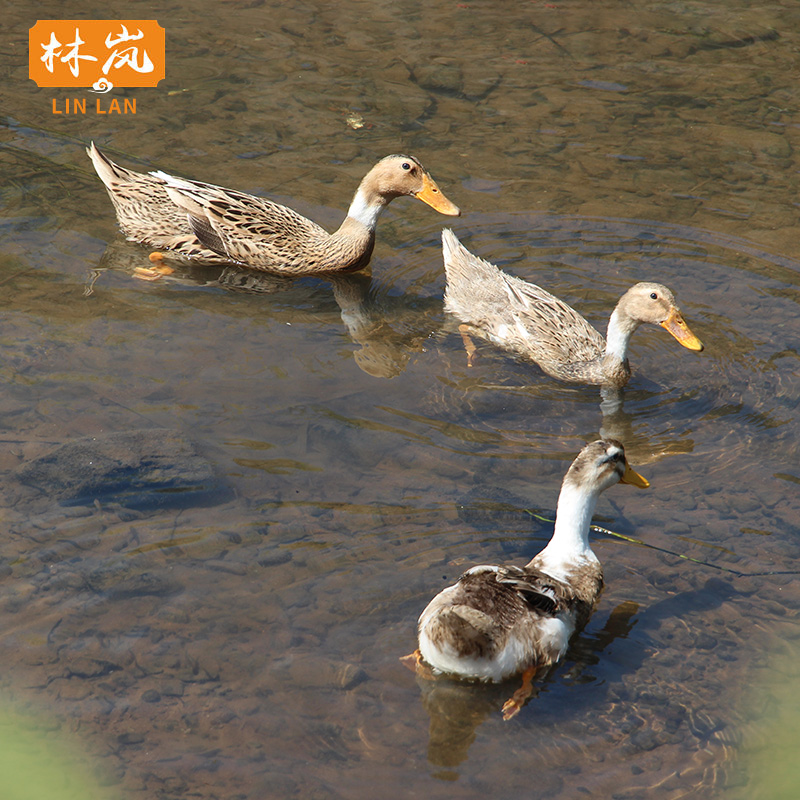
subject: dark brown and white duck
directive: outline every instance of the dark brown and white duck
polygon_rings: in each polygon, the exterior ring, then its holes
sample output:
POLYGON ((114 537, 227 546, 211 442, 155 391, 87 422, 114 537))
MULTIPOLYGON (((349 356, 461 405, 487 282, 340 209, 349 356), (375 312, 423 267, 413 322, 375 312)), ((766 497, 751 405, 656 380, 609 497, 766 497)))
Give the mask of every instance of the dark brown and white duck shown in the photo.
POLYGON ((236 264, 243 267, 296 275, 329 271, 349 271, 364 268, 371 258, 378 218, 389 202, 401 196, 414 196, 445 215, 460 215, 459 208, 446 198, 428 172, 416 158, 403 155, 390 155, 378 162, 362 180, 341 226, 333 234, 289 208, 266 199, 227 188, 176 177, 160 171, 144 174, 123 168, 109 159, 92 143, 87 152, 114 205, 120 227, 127 238, 153 248, 212 263, 236 264))
POLYGON ((645 488, 650 484, 628 465, 622 444, 610 438, 587 444, 572 463, 561 485, 554 532, 548 545, 524 567, 481 565, 466 571, 455 584, 439 592, 422 612, 418 624, 419 649, 414 655, 418 664, 437 673, 461 678, 498 682, 521 673, 524 684, 502 707, 505 720, 516 715, 532 691, 531 681, 539 669, 557 663, 564 655, 572 635, 586 624, 604 585, 601 565, 591 548, 588 537, 592 515, 601 493, 618 482, 645 488))
MULTIPOLYGON (((671 291, 661 284, 644 282, 634 285, 622 297, 610 317, 606 339, 571 307, 539 286, 506 274, 489 262, 474 255, 463 246, 452 231, 445 229, 443 233, 443 250, 446 275, 445 308, 462 322, 462 334, 476 333, 505 349, 536 362, 545 373, 564 381, 622 387, 628 382, 631 373, 628 361, 628 347, 632 335, 642 323, 652 323, 665 328, 682 346, 695 351, 703 351, 703 345, 686 324, 671 291)), ((464 338, 470 352, 469 340, 464 338)))

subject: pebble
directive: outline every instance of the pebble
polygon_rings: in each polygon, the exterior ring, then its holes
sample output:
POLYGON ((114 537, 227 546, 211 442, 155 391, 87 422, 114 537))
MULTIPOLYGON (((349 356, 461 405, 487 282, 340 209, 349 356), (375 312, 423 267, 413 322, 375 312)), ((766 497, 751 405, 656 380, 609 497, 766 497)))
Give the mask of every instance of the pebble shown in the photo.
POLYGON ((206 567, 211 570, 242 576, 246 574, 247 568, 245 564, 227 561, 219 559, 210 559, 203 562, 206 567))
POLYGON ((22 464, 15 472, 21 482, 35 487, 64 505, 89 505, 98 500, 104 503, 114 501, 133 507, 185 505, 219 490, 220 484, 210 463, 198 453, 193 443, 176 431, 165 429, 145 429, 76 438, 56 447, 43 455, 22 464))
POLYGON ((273 546, 267 546, 258 549, 256 552, 256 562, 263 567, 268 567, 275 566, 287 563, 292 560, 293 556, 292 552, 285 548, 280 548, 273 546))
POLYGON ((117 735, 117 742, 122 746, 130 746, 143 743, 145 738, 143 734, 131 732, 128 732, 117 735))
POLYGON ((650 751, 656 748, 659 743, 656 735, 651 729, 643 728, 632 733, 629 739, 630 743, 638 750, 650 751))
POLYGON ((353 688, 367 679, 367 674, 362 668, 351 663, 331 660, 322 657, 298 659, 294 660, 290 667, 290 674, 295 685, 307 687, 332 688, 348 690, 353 688))

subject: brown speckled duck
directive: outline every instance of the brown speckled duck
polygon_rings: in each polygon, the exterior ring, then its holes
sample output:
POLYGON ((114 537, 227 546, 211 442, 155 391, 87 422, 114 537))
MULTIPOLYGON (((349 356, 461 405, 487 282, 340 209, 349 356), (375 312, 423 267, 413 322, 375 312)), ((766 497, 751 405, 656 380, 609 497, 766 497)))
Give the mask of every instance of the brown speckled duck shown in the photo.
POLYGON ((120 227, 127 238, 161 251, 168 251, 209 263, 233 263, 243 267, 296 275, 328 271, 347 271, 361 269, 369 263, 373 248, 378 217, 389 202, 403 195, 414 196, 445 215, 459 215, 459 209, 445 197, 424 167, 413 157, 401 155, 387 156, 376 164, 363 179, 340 228, 331 235, 315 223, 286 207, 263 198, 209 184, 178 178, 163 172, 139 173, 121 167, 109 159, 92 143, 87 152, 114 205, 120 227))
POLYGON ((410 659, 439 673, 463 678, 497 682, 522 673, 523 686, 503 705, 504 719, 514 717, 532 692, 531 680, 539 669, 554 664, 564 656, 571 636, 584 626, 592 612, 603 585, 602 567, 590 546, 588 538, 592 515, 601 492, 619 482, 645 488, 650 484, 628 465, 622 444, 607 438, 586 445, 574 460, 563 481, 558 503, 554 533, 548 545, 524 567, 479 565, 465 572, 456 583, 440 592, 423 611, 418 622, 419 650, 410 659))
POLYGON ((475 332, 503 348, 536 362, 548 375, 565 381, 623 387, 631 375, 627 355, 630 338, 639 325, 646 322, 663 326, 682 346, 695 351, 703 351, 703 345, 685 323, 671 291, 663 285, 655 283, 637 283, 622 296, 610 318, 606 340, 570 306, 538 286, 504 273, 494 265, 470 253, 450 230, 443 230, 443 250, 446 275, 445 308, 463 322, 462 333, 475 332))

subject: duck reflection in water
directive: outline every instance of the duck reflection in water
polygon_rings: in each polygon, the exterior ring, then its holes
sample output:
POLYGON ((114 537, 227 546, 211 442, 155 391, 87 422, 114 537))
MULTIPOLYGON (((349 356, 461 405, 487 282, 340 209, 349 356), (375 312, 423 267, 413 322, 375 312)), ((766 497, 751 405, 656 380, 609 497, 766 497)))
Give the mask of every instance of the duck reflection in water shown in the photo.
POLYGON ((378 301, 375 294, 375 285, 367 275, 351 276, 332 276, 328 278, 336 301, 341 311, 341 318, 353 342, 361 347, 353 352, 354 360, 361 370, 373 377, 388 379, 398 376, 404 371, 413 355, 424 351, 426 342, 441 326, 441 302, 435 298, 385 296, 378 301))
MULTIPOLYGON (((264 307, 263 313, 294 322, 304 319, 324 320, 332 311, 338 314, 350 338, 359 347, 353 351, 354 360, 361 370, 374 377, 388 379, 401 375, 414 355, 424 351, 427 340, 441 328, 442 307, 440 299, 405 295, 397 297, 379 294, 379 286, 368 273, 325 273, 310 277, 298 277, 244 269, 234 266, 220 266, 196 263, 186 264, 176 261, 168 274, 160 273, 157 280, 161 283, 224 289, 229 292, 258 295, 275 295, 294 292, 298 294, 298 302, 284 302, 281 307, 264 307), (330 295, 316 291, 320 286, 330 286, 330 295)), ((140 278, 141 250, 134 243, 119 241, 109 244, 99 264, 87 280, 85 294, 92 294, 101 275, 110 268, 140 278)))
MULTIPOLYGON (((611 387, 601 387, 601 398, 600 409, 602 416, 600 423, 599 434, 602 438, 613 438, 623 442, 630 458, 640 465, 652 464, 666 457, 691 453, 694 449, 694 440, 690 435, 692 428, 680 414, 673 414, 672 418, 663 421, 658 428, 653 430, 650 419, 637 422, 637 416, 625 410, 623 406, 623 389, 611 387), (686 423, 684 429, 680 427, 682 423, 686 423)), ((631 398, 639 403, 668 402, 662 399, 665 394, 670 394, 644 378, 631 398)))

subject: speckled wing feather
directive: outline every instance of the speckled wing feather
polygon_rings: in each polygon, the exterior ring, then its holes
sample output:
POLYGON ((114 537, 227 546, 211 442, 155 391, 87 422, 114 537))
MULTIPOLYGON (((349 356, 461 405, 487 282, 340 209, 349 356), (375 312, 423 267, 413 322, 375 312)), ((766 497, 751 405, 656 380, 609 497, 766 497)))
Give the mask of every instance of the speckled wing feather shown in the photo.
POLYGON ((156 177, 165 179, 167 191, 173 203, 187 213, 194 233, 203 245, 231 261, 265 269, 296 266, 300 268, 308 257, 308 251, 324 247, 331 236, 319 225, 286 207, 252 195, 200 182, 174 178, 163 173, 155 173, 156 177))
POLYGON ((163 172, 139 173, 120 167, 92 145, 87 151, 112 200, 121 229, 128 239, 161 250, 167 250, 208 263, 224 264, 237 263, 256 269, 283 271, 296 274, 334 269, 357 269, 369 262, 375 234, 345 221, 337 236, 331 236, 317 224, 286 207, 263 198, 209 184, 181 179, 163 172))
POLYGON ((537 285, 501 273, 509 300, 509 309, 517 325, 524 329, 529 348, 535 351, 542 360, 578 362, 588 362, 602 356, 605 349, 605 338, 570 306, 537 285))
POLYGON ((493 264, 469 252, 449 230, 443 233, 444 260, 447 277, 445 308, 486 338, 502 347, 537 362, 545 372, 561 379, 594 382, 602 382, 602 360, 605 349, 605 339, 573 309, 553 295, 536 285, 506 274, 493 264))
POLYGON ((565 609, 565 595, 557 589, 559 585, 541 575, 534 575, 513 571, 507 569, 505 575, 497 574, 495 578, 497 582, 514 590, 525 602, 531 610, 535 610, 551 616, 565 609))
POLYGON ((533 660, 547 662, 550 655, 540 648, 537 625, 541 620, 575 612, 582 602, 567 585, 535 570, 512 567, 477 567, 462 575, 457 584, 447 592, 430 628, 431 638, 446 641, 463 657, 492 658, 505 647, 510 635, 522 639, 533 660))
POLYGON ((574 593, 568 585, 542 572, 528 568, 506 566, 484 571, 477 569, 470 570, 460 578, 465 593, 470 596, 473 607, 481 608, 481 604, 488 603, 492 608, 480 609, 486 611, 502 608, 513 617, 518 613, 533 611, 549 616, 554 616, 566 610, 575 599, 574 593), (484 596, 483 591, 488 587, 490 591, 484 596))
POLYGON ((145 240, 157 221, 159 232, 166 236, 178 234, 187 230, 185 217, 169 198, 163 182, 149 175, 135 172, 123 168, 101 155, 104 168, 102 175, 123 231, 139 241, 145 240))

